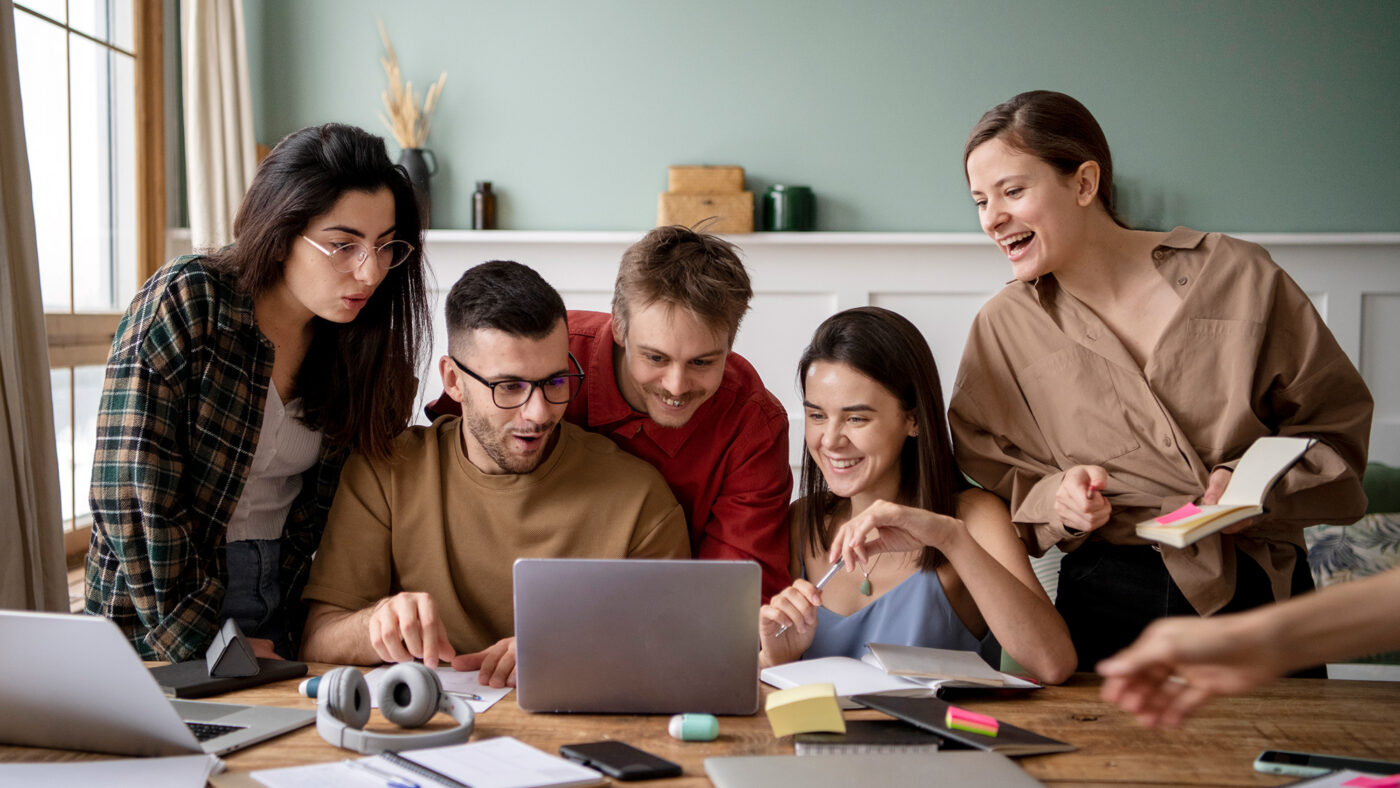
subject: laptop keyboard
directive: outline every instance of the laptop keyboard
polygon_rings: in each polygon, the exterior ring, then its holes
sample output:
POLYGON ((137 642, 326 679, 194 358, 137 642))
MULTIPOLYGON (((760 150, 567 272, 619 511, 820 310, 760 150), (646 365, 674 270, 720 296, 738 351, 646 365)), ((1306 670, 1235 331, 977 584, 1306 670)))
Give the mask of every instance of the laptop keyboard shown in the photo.
POLYGON ((245 726, 224 725, 186 721, 185 723, 189 729, 193 732, 198 741, 203 742, 231 732, 243 729, 245 726))

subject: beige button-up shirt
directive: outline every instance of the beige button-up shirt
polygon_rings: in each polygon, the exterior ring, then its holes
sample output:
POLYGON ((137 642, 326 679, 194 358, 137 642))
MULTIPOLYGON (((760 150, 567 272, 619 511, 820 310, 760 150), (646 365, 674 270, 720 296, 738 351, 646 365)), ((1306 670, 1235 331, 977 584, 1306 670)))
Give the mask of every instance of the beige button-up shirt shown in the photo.
POLYGON ((1135 524, 1201 498, 1213 468, 1232 467, 1255 439, 1266 435, 1307 436, 1318 441, 1268 494, 1266 518, 1236 534, 1217 533, 1183 549, 1161 547, 1168 572, 1198 612, 1209 615, 1231 600, 1235 585, 1235 547, 1254 559, 1270 574, 1275 598, 1285 600, 1304 526, 1321 523, 1350 524, 1362 514, 1366 502, 1360 480, 1365 466, 1373 402, 1365 384, 1304 293, 1257 245, 1219 234, 1177 228, 1152 252, 1158 270, 1182 299, 1145 366, 1140 368, 1113 332, 1086 306, 1045 275, 1034 283, 1012 283, 983 306, 969 335, 948 414, 959 464, 978 483, 1006 499, 1036 555, 1053 545, 1072 551, 1087 538, 1123 544, 1146 544, 1134 532, 1135 524), (1065 527, 1054 512, 1054 498, 1067 468, 1082 464, 1101 465, 1109 472, 1110 522, 1088 535, 1065 527))

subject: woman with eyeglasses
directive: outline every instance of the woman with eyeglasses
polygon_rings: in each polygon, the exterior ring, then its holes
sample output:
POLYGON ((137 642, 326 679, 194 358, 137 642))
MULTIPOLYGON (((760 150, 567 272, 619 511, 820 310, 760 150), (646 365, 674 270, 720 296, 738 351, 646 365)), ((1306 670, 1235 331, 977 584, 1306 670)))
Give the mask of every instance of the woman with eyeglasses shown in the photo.
POLYGON ((294 656, 304 611, 300 598, 344 461, 351 449, 373 456, 388 455, 392 438, 407 426, 429 332, 419 209, 406 173, 390 161, 382 139, 352 126, 329 124, 290 133, 262 162, 234 220, 235 242, 222 249, 172 260, 147 281, 117 327, 100 405, 91 491, 93 526, 86 568, 86 612, 114 620, 144 658, 180 661, 201 656, 226 619, 235 620, 261 657, 294 656))

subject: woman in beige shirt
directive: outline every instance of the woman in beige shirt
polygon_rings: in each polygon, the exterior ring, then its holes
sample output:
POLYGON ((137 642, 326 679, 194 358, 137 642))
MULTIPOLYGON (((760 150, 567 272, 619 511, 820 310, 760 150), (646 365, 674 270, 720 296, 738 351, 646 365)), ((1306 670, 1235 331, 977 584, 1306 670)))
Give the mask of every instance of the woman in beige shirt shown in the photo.
POLYGON ((1164 616, 1242 610, 1312 589, 1301 534, 1305 524, 1354 522, 1365 506, 1361 483, 1373 404, 1366 386, 1300 288, 1256 244, 1179 227, 1169 232, 1133 231, 1114 213, 1111 156, 1102 131, 1087 109, 1065 94, 1037 90, 1017 96, 983 115, 964 148, 965 170, 983 229, 1006 254, 1016 279, 980 310, 969 336, 949 410, 957 460, 975 481, 1005 498, 1036 555, 1055 544, 1064 550, 1057 603, 1070 628, 1082 670, 1129 644, 1151 620, 1164 616), (1304 435, 1318 440, 1266 499, 1267 514, 1180 549, 1153 546, 1134 535, 1133 525, 1191 502, 1214 503, 1229 480, 1234 464, 1256 438, 1268 435, 1304 435))

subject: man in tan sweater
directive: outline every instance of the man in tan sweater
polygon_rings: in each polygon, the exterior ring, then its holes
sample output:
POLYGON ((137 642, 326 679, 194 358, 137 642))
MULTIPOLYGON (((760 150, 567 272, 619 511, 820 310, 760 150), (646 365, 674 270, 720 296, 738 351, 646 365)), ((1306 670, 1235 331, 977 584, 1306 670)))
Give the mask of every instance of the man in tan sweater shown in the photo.
POLYGON ((422 660, 429 666, 448 660, 460 670, 482 669, 481 681, 496 686, 514 685, 512 564, 518 557, 689 558, 689 540, 684 513, 657 470, 603 438, 561 420, 569 400, 582 384, 582 373, 569 352, 566 311, 558 293, 532 270, 518 263, 495 261, 472 268, 454 285, 447 298, 449 353, 438 361, 445 392, 462 405, 463 416, 443 416, 428 427, 412 427, 396 439, 393 457, 380 462, 356 454, 347 462, 304 596, 311 604, 301 651, 305 660, 357 664, 422 660))

